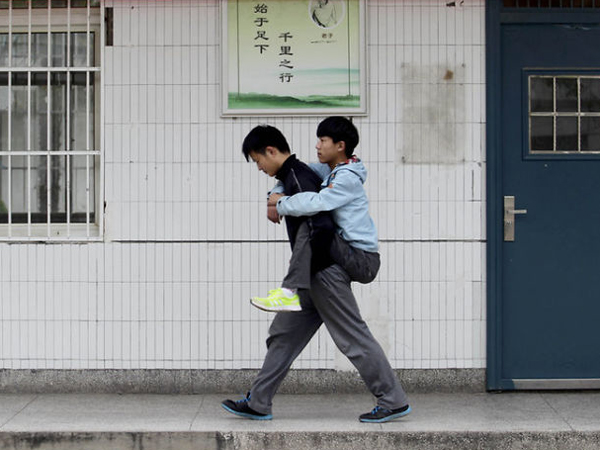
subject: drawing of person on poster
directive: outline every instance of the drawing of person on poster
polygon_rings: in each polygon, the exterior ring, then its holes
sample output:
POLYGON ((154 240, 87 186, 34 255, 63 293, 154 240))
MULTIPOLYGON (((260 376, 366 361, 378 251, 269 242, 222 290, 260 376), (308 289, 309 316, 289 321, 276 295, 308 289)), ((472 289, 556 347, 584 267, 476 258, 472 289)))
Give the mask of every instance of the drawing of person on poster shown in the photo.
POLYGON ((336 26, 341 19, 342 13, 340 6, 335 4, 334 0, 317 0, 316 2, 312 2, 311 7, 311 18, 319 27, 326 28, 331 28, 336 26))

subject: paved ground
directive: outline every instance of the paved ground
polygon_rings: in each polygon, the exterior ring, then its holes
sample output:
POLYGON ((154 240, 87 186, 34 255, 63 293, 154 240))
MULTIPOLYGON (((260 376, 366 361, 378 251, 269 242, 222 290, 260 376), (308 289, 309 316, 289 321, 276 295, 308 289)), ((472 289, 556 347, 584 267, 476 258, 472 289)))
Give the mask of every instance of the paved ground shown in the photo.
MULTIPOLYGON (((404 418, 385 424, 362 424, 357 419, 359 414, 369 411, 373 406, 373 400, 368 395, 281 395, 276 397, 272 421, 252 421, 235 417, 221 408, 222 395, 126 395, 86 394, 0 394, 0 449, 49 448, 63 449, 80 448, 182 449, 243 448, 308 448, 365 449, 365 445, 377 448, 446 449, 472 448, 517 449, 600 449, 600 392, 546 393, 415 394, 411 396, 412 413, 404 418)), ((229 398, 241 398, 238 393, 229 398)))

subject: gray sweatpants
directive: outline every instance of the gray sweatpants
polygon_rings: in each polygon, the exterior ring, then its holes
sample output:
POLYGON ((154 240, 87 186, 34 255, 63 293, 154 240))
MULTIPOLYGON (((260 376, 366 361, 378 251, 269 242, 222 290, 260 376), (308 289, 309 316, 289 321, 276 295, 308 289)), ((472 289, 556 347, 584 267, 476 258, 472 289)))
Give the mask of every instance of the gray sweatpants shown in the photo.
POLYGON ((383 350, 370 331, 360 314, 358 306, 350 287, 350 276, 338 265, 333 265, 315 274, 311 280, 311 291, 301 293, 302 312, 278 313, 271 324, 267 341, 268 350, 262 367, 251 388, 250 407, 260 413, 271 413, 273 397, 294 361, 320 327, 323 322, 337 346, 356 368, 370 391, 377 399, 377 405, 390 409, 400 408, 408 403, 408 399, 397 378, 383 350))
MULTIPOLYGON (((330 254, 334 262, 342 267, 348 274, 351 280, 366 284, 374 280, 380 268, 380 256, 378 252, 369 252, 353 247, 339 235, 336 232, 330 249, 330 254)), ((311 281, 311 272, 310 268, 312 255, 312 251, 310 246, 308 225, 304 223, 300 227, 297 233, 295 242, 287 273, 282 283, 282 287, 293 289, 309 289, 311 281)))

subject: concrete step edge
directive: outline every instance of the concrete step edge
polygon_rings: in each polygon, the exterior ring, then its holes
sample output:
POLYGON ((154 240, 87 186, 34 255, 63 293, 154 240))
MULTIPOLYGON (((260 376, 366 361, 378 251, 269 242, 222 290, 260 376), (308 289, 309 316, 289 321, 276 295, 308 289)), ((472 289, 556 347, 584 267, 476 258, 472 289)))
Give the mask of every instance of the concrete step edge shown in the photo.
POLYGON ((4 450, 105 450, 109 448, 115 450, 232 450, 236 449, 253 450, 319 450, 323 449, 350 450, 381 449, 440 450, 480 450, 484 449, 505 450, 598 450, 600 443, 600 431, 429 431, 417 432, 389 431, 379 428, 378 430, 358 431, 261 431, 142 432, 0 432, 0 448, 4 450))

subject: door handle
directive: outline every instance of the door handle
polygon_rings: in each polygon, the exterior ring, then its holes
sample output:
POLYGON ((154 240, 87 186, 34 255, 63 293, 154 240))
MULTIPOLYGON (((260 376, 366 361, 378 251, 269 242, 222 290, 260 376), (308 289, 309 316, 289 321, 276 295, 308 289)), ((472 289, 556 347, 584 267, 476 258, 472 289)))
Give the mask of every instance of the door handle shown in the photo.
POLYGON ((523 215, 527 214, 527 209, 515 209, 515 196, 504 196, 504 242, 513 242, 515 239, 515 215, 523 215))
POLYGON ((527 210, 525 209, 520 209, 518 210, 510 210, 506 211, 510 214, 517 215, 522 215, 527 214, 527 210))

